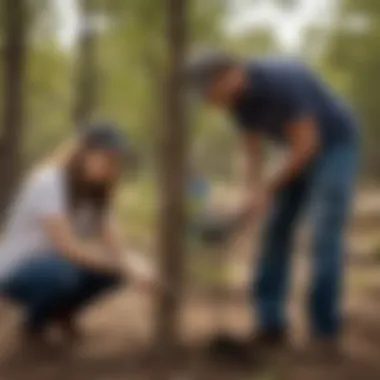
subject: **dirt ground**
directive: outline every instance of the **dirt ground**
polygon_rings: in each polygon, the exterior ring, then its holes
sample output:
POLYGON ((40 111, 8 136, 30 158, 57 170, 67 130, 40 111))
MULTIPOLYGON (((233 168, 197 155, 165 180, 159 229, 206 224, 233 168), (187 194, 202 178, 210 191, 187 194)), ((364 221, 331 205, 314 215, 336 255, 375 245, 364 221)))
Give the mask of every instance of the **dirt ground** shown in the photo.
MULTIPOLYGON (((380 379, 380 254, 376 253, 378 230, 380 226, 380 197, 372 192, 358 199, 354 218, 349 231, 349 260, 345 302, 346 316, 344 335, 344 356, 340 364, 306 363, 298 360, 292 349, 258 365, 240 368, 224 362, 215 362, 208 358, 202 347, 221 327, 238 337, 248 334, 252 327, 252 316, 245 296, 244 283, 235 282, 233 291, 219 303, 205 292, 190 292, 182 304, 182 338, 185 350, 174 363, 171 379, 186 380, 230 380, 262 379, 267 380, 322 380, 371 380, 380 379)), ((148 352, 152 330, 153 303, 151 299, 139 295, 132 289, 123 289, 87 311, 80 322, 85 335, 79 344, 67 346, 42 357, 21 347, 17 338, 18 312, 3 307, 0 314, 0 380, 55 379, 85 380, 154 379, 157 371, 148 352)), ((293 289, 289 309, 293 345, 298 349, 306 348, 308 340, 304 303, 307 292, 308 262, 304 249, 295 260, 293 289)), ((247 254, 234 254, 231 263, 235 269, 235 278, 246 277, 247 254)))

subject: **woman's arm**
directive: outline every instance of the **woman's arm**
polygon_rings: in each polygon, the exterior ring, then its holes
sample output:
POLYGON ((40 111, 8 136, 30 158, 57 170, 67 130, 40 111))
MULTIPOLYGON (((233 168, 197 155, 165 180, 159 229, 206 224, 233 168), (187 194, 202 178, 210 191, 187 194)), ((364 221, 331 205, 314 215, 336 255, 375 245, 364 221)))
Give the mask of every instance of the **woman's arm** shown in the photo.
POLYGON ((65 216, 55 215, 44 216, 43 224, 46 231, 56 249, 65 257, 78 265, 83 266, 96 271, 115 274, 120 272, 120 267, 106 255, 104 255, 100 246, 85 243, 78 239, 75 233, 74 233, 68 220, 65 216))
POLYGON ((111 217, 106 220, 103 225, 101 237, 101 244, 109 254, 112 260, 122 267, 123 267, 127 277, 138 284, 141 288, 150 290, 158 288, 158 282, 157 277, 152 267, 139 255, 128 252, 121 230, 115 219, 111 217))

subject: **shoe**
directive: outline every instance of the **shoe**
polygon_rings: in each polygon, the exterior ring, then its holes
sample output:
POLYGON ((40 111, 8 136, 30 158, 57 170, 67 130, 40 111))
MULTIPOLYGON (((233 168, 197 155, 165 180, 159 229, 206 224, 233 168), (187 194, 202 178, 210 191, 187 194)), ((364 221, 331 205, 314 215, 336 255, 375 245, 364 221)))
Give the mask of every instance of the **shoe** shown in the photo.
POLYGON ((28 328, 24 326, 21 332, 21 338, 20 342, 23 348, 26 352, 35 354, 40 355, 44 355, 52 350, 52 345, 46 335, 44 331, 35 331, 28 328))
POLYGON ((279 329, 264 329, 260 330, 250 338, 249 346, 254 350, 271 349, 281 348, 287 345, 288 340, 285 330, 279 329))
POLYGON ((57 310, 53 319, 52 320, 54 326, 58 331, 60 335, 64 342, 69 343, 75 343, 82 339, 82 334, 76 322, 76 316, 73 312, 68 309, 60 309, 57 310))
POLYGON ((215 360, 226 362, 237 365, 240 367, 246 367, 250 366, 253 362, 253 356, 249 346, 246 341, 240 340, 232 336, 226 335, 217 335, 211 342, 208 349, 210 356, 215 360))
POLYGON ((55 323, 64 341, 68 343, 76 343, 81 340, 82 336, 82 335, 81 331, 76 323, 74 316, 70 315, 63 315, 57 318, 56 317, 55 323))

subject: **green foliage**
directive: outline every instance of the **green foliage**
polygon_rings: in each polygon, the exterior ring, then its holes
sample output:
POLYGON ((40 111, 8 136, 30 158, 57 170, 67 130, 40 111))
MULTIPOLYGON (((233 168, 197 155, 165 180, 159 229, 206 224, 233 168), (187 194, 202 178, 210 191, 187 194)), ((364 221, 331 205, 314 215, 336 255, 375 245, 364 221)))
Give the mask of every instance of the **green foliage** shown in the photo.
POLYGON ((277 45, 277 41, 272 30, 268 28, 262 28, 256 29, 249 30, 240 36, 236 38, 232 38, 226 39, 225 43, 225 47, 230 51, 240 55, 246 56, 259 55, 269 55, 279 51, 279 46, 277 45))
MULTIPOLYGON (((154 162, 155 144, 161 120, 166 49, 165 8, 163 1, 139 0, 114 0, 110 1, 86 0, 86 6, 90 7, 92 13, 106 20, 105 28, 98 32, 96 56, 99 77, 97 78, 99 98, 95 118, 114 120, 124 127, 138 148, 144 162, 154 162)), ((76 58, 76 50, 64 50, 57 43, 55 37, 59 23, 59 16, 53 2, 49 0, 30 1, 30 26, 27 69, 28 73, 26 97, 27 105, 25 144, 26 163, 30 164, 51 150, 72 131, 72 113, 75 91, 74 63, 76 58)), ((274 38, 267 30, 250 31, 243 35, 235 37, 226 36, 223 28, 226 6, 218 0, 197 0, 189 2, 189 39, 191 47, 218 46, 235 52, 264 53, 276 50, 274 38)), ((206 172, 227 176, 231 167, 232 157, 235 154, 231 131, 223 126, 219 118, 207 112, 198 112, 189 116, 190 132, 196 148, 200 153, 198 161, 208 163, 206 172)))
POLYGON ((378 105, 378 89, 380 85, 380 75, 379 71, 380 59, 380 50, 378 46, 380 35, 380 3, 376 0, 366 0, 358 2, 353 0, 341 0, 340 18, 331 34, 325 59, 325 65, 327 65, 359 115, 363 131, 365 147, 365 167, 372 174, 380 177, 380 154, 378 148, 378 143, 380 136, 380 128, 378 122, 380 118, 380 109, 378 105))
POLYGON ((66 137, 71 131, 70 121, 71 99, 71 73, 69 60, 62 52, 53 45, 49 44, 45 46, 39 44, 30 51, 28 56, 26 105, 27 109, 26 122, 25 147, 26 163, 31 164, 41 157, 46 155, 66 137))
MULTIPOLYGON (((151 172, 156 162, 156 139, 162 120, 161 114, 165 97, 163 87, 167 51, 166 36, 166 11, 164 2, 147 0, 77 0, 90 9, 91 14, 105 20, 104 28, 97 31, 95 61, 98 72, 97 84, 99 97, 94 114, 95 118, 112 120, 120 124, 131 138, 148 170, 143 175, 151 180, 143 180, 130 187, 123 188, 120 197, 118 211, 130 234, 140 240, 152 235, 155 225, 154 215, 156 202, 151 172), (133 225, 127 224, 132 219, 133 225)), ((52 0, 30 0, 26 89, 25 93, 26 103, 24 146, 24 163, 28 168, 47 155, 73 132, 72 115, 76 92, 75 64, 77 57, 77 49, 64 49, 57 41, 56 36, 61 20, 52 0)), ((271 32, 267 30, 251 31, 238 36, 228 36, 223 29, 227 9, 225 3, 218 0, 196 0, 188 2, 189 41, 191 49, 210 46, 222 48, 246 55, 268 53, 278 50, 271 32)), ((224 115, 197 108, 188 114, 189 133, 193 144, 192 165, 196 172, 204 173, 209 178, 232 178, 236 148, 233 129, 224 115)), ((2 98, 2 76, 0 76, 0 101, 2 98)), ((0 29, 0 48, 2 34, 0 29)))
POLYGON ((156 222, 155 217, 157 210, 157 203, 156 194, 151 179, 144 178, 132 184, 126 184, 122 186, 118 194, 115 207, 118 219, 125 228, 126 235, 130 243, 149 251, 153 244, 153 240, 155 236, 156 222))
MULTIPOLYGON (((154 163, 155 145, 160 124, 162 123, 163 95, 163 85, 167 51, 165 21, 166 13, 162 2, 152 2, 147 0, 135 1, 110 1, 105 8, 105 13, 109 20, 109 28, 102 34, 99 44, 99 59, 101 70, 101 76, 100 80, 101 92, 99 115, 116 120, 125 127, 128 133, 140 148, 140 152, 144 157, 144 161, 154 163)), ((189 38, 193 45, 216 44, 222 37, 221 25, 222 7, 219 1, 214 0, 206 2, 199 0, 189 2, 189 24, 190 34, 189 38)))

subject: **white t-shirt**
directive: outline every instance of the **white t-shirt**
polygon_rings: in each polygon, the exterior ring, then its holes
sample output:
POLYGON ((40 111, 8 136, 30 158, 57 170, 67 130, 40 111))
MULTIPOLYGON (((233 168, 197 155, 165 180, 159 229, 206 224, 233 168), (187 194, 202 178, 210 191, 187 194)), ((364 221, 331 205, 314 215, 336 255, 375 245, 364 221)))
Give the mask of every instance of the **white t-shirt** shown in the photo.
MULTIPOLYGON (((8 222, 0 243, 0 280, 7 276, 19 265, 32 258, 44 255, 52 255, 56 254, 54 246, 48 236, 44 227, 43 220, 46 216, 55 215, 64 215, 68 209, 68 200, 64 176, 64 171, 58 166, 48 166, 34 173, 25 181, 10 210, 8 222)), ((82 207, 76 211, 74 223, 78 233, 86 233, 91 210, 87 207, 82 207)))

